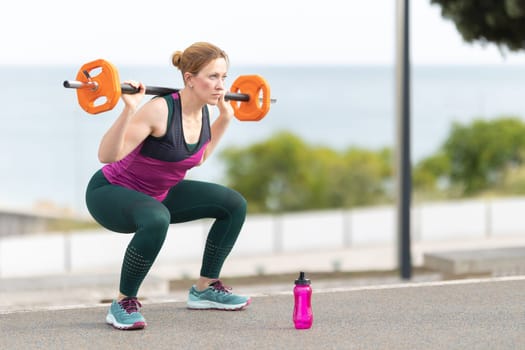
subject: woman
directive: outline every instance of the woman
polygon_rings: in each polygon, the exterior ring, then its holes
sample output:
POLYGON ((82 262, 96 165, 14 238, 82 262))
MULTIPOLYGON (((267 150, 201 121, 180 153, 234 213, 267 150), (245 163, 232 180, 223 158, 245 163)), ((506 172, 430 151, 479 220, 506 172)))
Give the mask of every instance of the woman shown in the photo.
POLYGON ((141 304, 137 299, 139 287, 150 269, 163 244, 169 225, 204 218, 215 218, 214 222, 209 232, 204 250, 200 277, 190 289, 187 304, 190 309, 202 309, 240 310, 249 305, 251 298, 236 295, 222 285, 219 276, 223 264, 234 245, 246 217, 246 201, 239 193, 217 184, 185 180, 186 171, 201 164, 210 156, 222 137, 233 117, 233 108, 224 98, 226 92, 224 83, 229 65, 228 57, 224 51, 209 43, 197 42, 183 52, 177 51, 172 56, 173 65, 181 71, 185 87, 177 93, 153 99, 137 108, 145 93, 144 84, 131 81, 126 82, 141 90, 136 94, 123 94, 124 110, 100 141, 98 156, 101 162, 106 163, 90 180, 86 193, 86 203, 91 215, 103 226, 112 231, 123 233, 134 233, 125 253, 121 273, 119 294, 111 305, 105 321, 117 329, 137 329, 146 327, 146 322, 140 311, 141 304), (218 106, 219 115, 210 126, 208 105, 218 106))

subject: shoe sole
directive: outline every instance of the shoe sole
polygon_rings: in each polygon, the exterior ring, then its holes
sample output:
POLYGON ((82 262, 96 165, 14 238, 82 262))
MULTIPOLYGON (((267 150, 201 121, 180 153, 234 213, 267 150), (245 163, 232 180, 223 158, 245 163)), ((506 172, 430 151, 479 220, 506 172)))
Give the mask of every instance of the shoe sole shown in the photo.
POLYGON ((230 305, 218 303, 211 301, 187 301, 187 308, 193 310, 212 310, 233 311, 237 311, 242 310, 249 306, 251 302, 251 299, 249 299, 244 303, 240 304, 230 305))
POLYGON ((133 323, 134 324, 122 324, 116 321, 115 317, 111 314, 106 315, 106 323, 112 326, 116 329, 123 330, 134 330, 143 329, 147 326, 146 322, 141 321, 133 323))

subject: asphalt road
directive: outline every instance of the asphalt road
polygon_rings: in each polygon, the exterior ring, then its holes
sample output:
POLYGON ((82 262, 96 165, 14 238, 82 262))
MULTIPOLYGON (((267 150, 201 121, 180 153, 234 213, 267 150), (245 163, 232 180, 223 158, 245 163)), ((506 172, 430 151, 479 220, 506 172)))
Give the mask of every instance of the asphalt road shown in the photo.
POLYGON ((252 304, 247 310, 236 312, 187 310, 183 302, 144 302, 142 312, 148 322, 148 328, 138 331, 118 331, 104 323, 107 306, 35 311, 0 314, 0 349, 300 349, 518 349, 525 349, 525 277, 417 283, 322 290, 313 290, 314 325, 310 330, 295 330, 292 321, 293 298, 291 292, 254 297, 252 304))

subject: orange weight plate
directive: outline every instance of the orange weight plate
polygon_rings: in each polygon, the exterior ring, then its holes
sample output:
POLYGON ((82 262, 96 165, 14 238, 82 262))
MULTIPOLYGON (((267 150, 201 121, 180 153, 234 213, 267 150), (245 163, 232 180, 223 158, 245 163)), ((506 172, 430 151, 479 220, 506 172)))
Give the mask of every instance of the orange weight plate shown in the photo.
POLYGON ((244 75, 238 77, 231 86, 231 92, 245 94, 250 96, 249 101, 230 101, 233 107, 236 118, 242 121, 259 121, 267 114, 270 108, 271 101, 269 84, 267 82, 262 76, 256 75, 244 75))
POLYGON ((98 86, 93 89, 77 89, 77 95, 80 106, 87 112, 91 114, 96 114, 113 109, 118 102, 121 95, 121 90, 118 71, 111 62, 101 59, 86 63, 82 66, 77 74, 76 80, 84 82, 95 82, 98 86), (84 73, 86 71, 91 75, 92 70, 98 72, 98 74, 89 78, 84 73))

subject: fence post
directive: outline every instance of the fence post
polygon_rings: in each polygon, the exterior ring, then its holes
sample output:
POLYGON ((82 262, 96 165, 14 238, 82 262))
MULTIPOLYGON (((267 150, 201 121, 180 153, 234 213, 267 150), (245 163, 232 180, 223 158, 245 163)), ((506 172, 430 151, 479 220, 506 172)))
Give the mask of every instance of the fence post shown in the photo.
POLYGON ((414 241, 417 242, 421 242, 422 238, 422 205, 423 204, 419 203, 413 206, 413 213, 412 217, 413 233, 414 241))
POLYGON ((342 217, 343 233, 343 246, 348 248, 352 246, 352 211, 348 209, 343 209, 342 213, 343 213, 342 217))
POLYGON ((273 227, 274 245, 274 253, 281 253, 283 250, 283 239, 282 218, 282 214, 272 214, 273 223, 274 223, 273 227))
POLYGON ((66 273, 70 273, 72 269, 72 262, 71 245, 72 247, 71 240, 71 233, 69 230, 64 233, 64 269, 66 273))
POLYGON ((485 238, 489 239, 492 235, 492 209, 491 200, 486 198, 485 203, 485 238))

